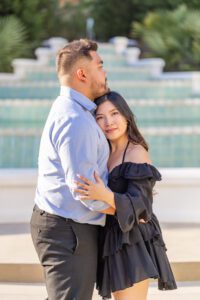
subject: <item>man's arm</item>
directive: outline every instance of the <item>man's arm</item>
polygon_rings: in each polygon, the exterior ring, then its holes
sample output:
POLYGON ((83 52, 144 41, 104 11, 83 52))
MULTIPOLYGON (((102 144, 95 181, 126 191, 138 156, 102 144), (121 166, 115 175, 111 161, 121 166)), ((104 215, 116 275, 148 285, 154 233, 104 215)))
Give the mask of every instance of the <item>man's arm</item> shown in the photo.
POLYGON ((78 195, 74 191, 74 181, 78 179, 77 174, 81 174, 92 181, 94 181, 94 171, 98 171, 97 159, 98 151, 97 146, 98 142, 98 138, 92 128, 88 128, 86 124, 82 121, 80 125, 80 120, 77 118, 72 120, 74 122, 67 121, 63 121, 62 128, 59 128, 60 132, 59 134, 54 131, 54 143, 56 148, 59 155, 65 178, 65 180, 71 192, 74 199, 80 201, 83 205, 88 207, 90 210, 102 212, 108 209, 109 205, 102 201, 98 201, 93 199, 86 201, 81 201, 78 195))

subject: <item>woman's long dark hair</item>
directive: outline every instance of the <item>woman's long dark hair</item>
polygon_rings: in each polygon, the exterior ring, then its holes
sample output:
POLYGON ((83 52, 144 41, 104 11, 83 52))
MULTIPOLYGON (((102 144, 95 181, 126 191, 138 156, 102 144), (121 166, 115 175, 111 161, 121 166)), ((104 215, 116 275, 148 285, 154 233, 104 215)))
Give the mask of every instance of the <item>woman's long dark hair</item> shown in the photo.
POLYGON ((125 100, 121 95, 116 92, 112 91, 110 91, 104 95, 94 100, 97 107, 101 104, 107 101, 110 101, 116 108, 124 117, 127 121, 128 125, 127 124, 127 129, 128 137, 129 141, 136 145, 140 144, 141 145, 148 151, 148 145, 144 138, 138 129, 135 120, 133 112, 131 110, 125 100))

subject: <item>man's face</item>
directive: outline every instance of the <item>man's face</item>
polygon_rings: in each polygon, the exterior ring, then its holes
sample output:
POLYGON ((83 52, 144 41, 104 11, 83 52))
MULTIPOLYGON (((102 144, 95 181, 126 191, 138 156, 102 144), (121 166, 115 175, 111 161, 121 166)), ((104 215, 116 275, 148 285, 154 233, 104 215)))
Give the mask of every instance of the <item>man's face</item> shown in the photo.
POLYGON ((94 99, 101 96, 107 92, 108 90, 107 84, 106 73, 103 67, 103 62, 99 55, 98 55, 96 51, 90 51, 90 54, 92 58, 92 60, 88 60, 87 69, 87 74, 88 82, 90 90, 91 95, 91 99, 94 99))

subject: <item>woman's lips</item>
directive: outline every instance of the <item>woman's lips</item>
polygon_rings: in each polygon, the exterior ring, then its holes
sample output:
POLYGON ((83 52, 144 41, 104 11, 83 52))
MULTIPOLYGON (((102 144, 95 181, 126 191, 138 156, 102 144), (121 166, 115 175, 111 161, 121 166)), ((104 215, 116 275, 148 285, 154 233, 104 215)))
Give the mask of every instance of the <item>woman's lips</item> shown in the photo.
POLYGON ((117 129, 115 128, 111 128, 113 129, 109 129, 105 131, 107 133, 111 133, 115 131, 117 129))

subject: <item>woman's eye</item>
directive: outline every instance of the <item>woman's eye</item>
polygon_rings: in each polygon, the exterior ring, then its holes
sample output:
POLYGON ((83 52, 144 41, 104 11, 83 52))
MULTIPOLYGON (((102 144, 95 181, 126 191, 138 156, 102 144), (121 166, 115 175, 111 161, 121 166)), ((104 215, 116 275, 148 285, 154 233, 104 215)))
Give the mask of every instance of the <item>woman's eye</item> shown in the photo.
POLYGON ((98 121, 102 119, 102 117, 96 117, 96 121, 98 121))
POLYGON ((116 115, 120 114, 116 111, 117 112, 113 112, 112 115, 116 115))

